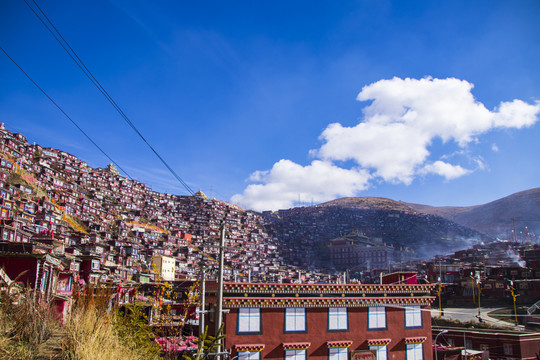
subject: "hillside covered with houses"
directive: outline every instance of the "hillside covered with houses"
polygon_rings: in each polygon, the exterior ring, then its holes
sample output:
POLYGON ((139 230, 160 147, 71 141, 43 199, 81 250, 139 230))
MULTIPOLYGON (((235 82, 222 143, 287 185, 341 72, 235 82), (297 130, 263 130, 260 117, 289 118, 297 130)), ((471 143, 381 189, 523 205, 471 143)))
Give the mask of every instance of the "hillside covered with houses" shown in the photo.
MULTIPOLYGON (((172 279, 193 279, 199 276, 199 268, 203 266, 211 270, 216 267, 217 242, 221 225, 226 227, 227 244, 225 278, 240 281, 286 281, 299 276, 299 269, 288 265, 280 253, 279 244, 267 222, 258 214, 243 210, 232 204, 208 198, 200 191, 193 196, 180 196, 156 192, 141 182, 124 177, 111 165, 105 168, 93 168, 75 156, 64 151, 29 143, 23 134, 12 133, 2 125, 0 129, 0 195, 2 251, 27 253, 32 255, 45 254, 65 271, 75 274, 73 279, 82 283, 95 283, 99 281, 140 282, 156 280, 159 272, 152 264, 152 258, 158 256, 174 258, 172 279)), ((302 278, 318 282, 327 275, 303 272, 302 278)))

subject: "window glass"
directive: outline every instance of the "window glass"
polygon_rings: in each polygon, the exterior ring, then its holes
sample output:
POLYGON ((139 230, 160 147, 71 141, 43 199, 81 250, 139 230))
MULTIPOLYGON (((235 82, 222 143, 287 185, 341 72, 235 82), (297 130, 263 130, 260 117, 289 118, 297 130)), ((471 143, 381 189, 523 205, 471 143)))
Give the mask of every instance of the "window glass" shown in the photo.
POLYGON ((238 354, 238 360, 259 360, 260 358, 260 351, 239 351, 238 354))
POLYGON ((285 308, 285 331, 289 332, 298 331, 306 331, 306 323, 305 308, 285 308))
POLYGON ((260 332, 260 308, 240 308, 238 315, 238 332, 260 332))
POLYGON ((420 306, 406 306, 405 309, 405 326, 408 327, 421 327, 422 325, 421 309, 420 306))
POLYGON ((306 350, 304 349, 300 349, 298 350, 286 350, 285 353, 285 360, 306 360, 306 350))
POLYGON ((385 307, 368 307, 368 329, 386 328, 386 320, 385 307))
POLYGON ((343 307, 330 307, 328 310, 328 330, 348 330, 347 312, 347 308, 343 307))
POLYGON ((412 344, 407 344, 406 349, 406 359, 409 360, 423 360, 423 348, 422 343, 416 343, 412 344))
POLYGON ((348 348, 344 347, 339 347, 341 348, 330 348, 329 351, 329 360, 348 360, 348 348))
POLYGON ((387 345, 375 345, 369 347, 369 350, 376 351, 376 359, 379 360, 387 360, 387 345))

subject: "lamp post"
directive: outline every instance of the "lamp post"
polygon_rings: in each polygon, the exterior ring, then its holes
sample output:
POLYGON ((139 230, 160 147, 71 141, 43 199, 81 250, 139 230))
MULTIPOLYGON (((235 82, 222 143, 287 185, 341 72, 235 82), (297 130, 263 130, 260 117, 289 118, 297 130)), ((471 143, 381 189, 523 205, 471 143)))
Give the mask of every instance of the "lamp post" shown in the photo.
POLYGON ((443 330, 437 334, 434 341, 435 349, 435 360, 438 360, 438 353, 437 348, 436 346, 438 337, 442 334, 444 334, 448 332, 448 330, 443 330))

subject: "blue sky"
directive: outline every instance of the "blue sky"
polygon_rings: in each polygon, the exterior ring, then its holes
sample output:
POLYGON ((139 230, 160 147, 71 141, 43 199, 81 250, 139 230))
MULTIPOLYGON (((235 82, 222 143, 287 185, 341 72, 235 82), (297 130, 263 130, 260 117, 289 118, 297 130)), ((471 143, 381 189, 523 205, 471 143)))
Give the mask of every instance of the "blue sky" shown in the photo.
MULTIPOLYGON (((108 92, 148 140, 192 189, 204 191, 207 195, 258 210, 283 208, 320 202, 344 196, 376 196, 431 205, 460 206, 482 204, 519 191, 538 187, 540 143, 540 72, 538 68, 540 54, 539 1, 309 1, 235 1, 231 2, 143 1, 38 1, 39 5, 108 92)), ((0 46, 118 163, 134 178, 161 192, 187 194, 182 187, 91 84, 22 0, 0 3, 0 46)), ((9 130, 25 134, 30 141, 70 152, 98 168, 110 163, 24 76, 4 54, 0 53, 0 119, 9 130)))

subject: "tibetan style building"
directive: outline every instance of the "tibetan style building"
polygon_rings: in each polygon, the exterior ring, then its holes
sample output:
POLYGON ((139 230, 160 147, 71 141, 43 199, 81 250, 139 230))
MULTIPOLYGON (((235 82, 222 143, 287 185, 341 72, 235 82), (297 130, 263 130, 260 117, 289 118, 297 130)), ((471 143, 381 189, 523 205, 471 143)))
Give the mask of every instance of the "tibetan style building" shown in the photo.
MULTIPOLYGON (((430 303, 435 299, 430 295, 433 285, 406 284, 390 285, 326 284, 277 284, 225 283, 223 297, 225 344, 224 349, 240 360, 256 360, 271 359, 302 360, 311 359, 348 360, 351 354, 370 355, 367 351, 375 352, 378 360, 415 360, 432 359, 430 303)), ((208 295, 206 303, 210 310, 207 323, 211 332, 216 330, 215 316, 217 293, 217 283, 208 284, 208 295)))

